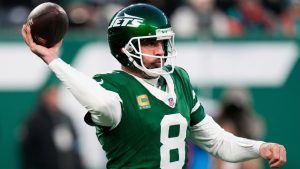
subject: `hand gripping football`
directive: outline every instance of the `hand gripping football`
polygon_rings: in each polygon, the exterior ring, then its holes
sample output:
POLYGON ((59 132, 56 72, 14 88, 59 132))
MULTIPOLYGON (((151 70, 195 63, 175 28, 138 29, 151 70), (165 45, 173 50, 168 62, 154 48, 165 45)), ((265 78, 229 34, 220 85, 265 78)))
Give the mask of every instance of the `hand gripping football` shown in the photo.
POLYGON ((58 5, 54 3, 47 2, 39 5, 32 10, 29 15, 27 19, 27 24, 30 25, 32 37, 34 42, 38 44, 46 47, 49 48, 53 46, 57 43, 63 38, 65 34, 68 29, 69 23, 68 17, 66 13, 63 8, 58 5))

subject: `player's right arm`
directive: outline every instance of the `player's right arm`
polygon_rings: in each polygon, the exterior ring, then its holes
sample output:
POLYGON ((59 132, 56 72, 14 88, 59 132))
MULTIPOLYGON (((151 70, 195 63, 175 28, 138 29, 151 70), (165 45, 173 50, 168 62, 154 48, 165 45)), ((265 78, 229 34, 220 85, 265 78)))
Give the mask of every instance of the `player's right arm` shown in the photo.
POLYGON ((58 57, 60 48, 62 43, 62 40, 52 48, 47 48, 39 45, 33 42, 30 31, 30 27, 24 25, 22 29, 22 35, 26 44, 29 46, 30 50, 42 59, 56 75, 67 87, 79 102, 91 113, 93 122, 101 126, 114 127, 120 122, 121 116, 121 106, 120 104, 121 100, 118 94, 114 92, 106 90, 102 87, 93 79, 88 77, 67 64, 58 57))

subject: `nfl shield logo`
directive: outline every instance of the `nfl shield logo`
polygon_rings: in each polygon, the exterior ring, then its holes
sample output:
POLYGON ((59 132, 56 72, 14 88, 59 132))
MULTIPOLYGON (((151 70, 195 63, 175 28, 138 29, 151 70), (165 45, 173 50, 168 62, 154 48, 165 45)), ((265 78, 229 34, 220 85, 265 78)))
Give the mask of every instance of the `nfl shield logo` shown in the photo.
POLYGON ((169 98, 168 100, 169 102, 169 106, 173 107, 174 105, 174 99, 173 98, 169 98))

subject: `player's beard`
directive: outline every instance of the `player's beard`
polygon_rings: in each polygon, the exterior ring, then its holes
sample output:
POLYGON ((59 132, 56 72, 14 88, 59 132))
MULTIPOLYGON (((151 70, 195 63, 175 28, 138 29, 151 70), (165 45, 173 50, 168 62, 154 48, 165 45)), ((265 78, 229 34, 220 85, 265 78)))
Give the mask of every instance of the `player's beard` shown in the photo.
MULTIPOLYGON (((147 64, 144 64, 143 62, 144 67, 150 70, 153 69, 158 69, 162 67, 163 67, 166 62, 166 59, 163 59, 157 58, 155 59, 151 62, 147 64), (161 65, 161 60, 164 63, 162 64, 161 65)), ((130 67, 131 70, 139 74, 145 79, 151 79, 159 77, 159 74, 155 75, 156 76, 152 75, 151 75, 143 70, 139 69, 138 67, 134 66, 135 67, 130 67)), ((142 62, 141 64, 142 60, 140 59, 135 59, 135 62, 142 67, 142 62)))
POLYGON ((152 62, 149 64, 144 66, 148 69, 154 69, 163 67, 165 63, 165 59, 162 59, 158 58, 156 59, 152 62))
MULTIPOLYGON (((158 58, 156 59, 152 62, 146 65, 143 65, 148 69, 150 70, 153 69, 151 70, 155 69, 159 69, 163 67, 165 63, 166 59, 162 59, 158 58)), ((143 77, 146 79, 150 79, 157 78, 161 75, 158 74, 154 76, 155 75, 150 75, 149 73, 142 71, 143 77)))

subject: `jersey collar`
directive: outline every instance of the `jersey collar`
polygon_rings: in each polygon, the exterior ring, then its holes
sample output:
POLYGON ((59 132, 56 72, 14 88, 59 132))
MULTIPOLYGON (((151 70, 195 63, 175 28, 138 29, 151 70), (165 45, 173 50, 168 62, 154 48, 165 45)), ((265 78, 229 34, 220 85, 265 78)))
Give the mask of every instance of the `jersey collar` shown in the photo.
MULTIPOLYGON (((176 104, 176 96, 175 92, 174 83, 172 77, 169 75, 171 74, 160 75, 166 80, 167 86, 168 89, 165 91, 163 91, 156 87, 156 85, 149 84, 149 80, 144 79, 128 73, 128 72, 123 71, 126 73, 132 76, 139 82, 155 97, 163 102, 167 105, 172 108, 174 108, 176 104)), ((157 82, 157 79, 156 80, 157 82)))

